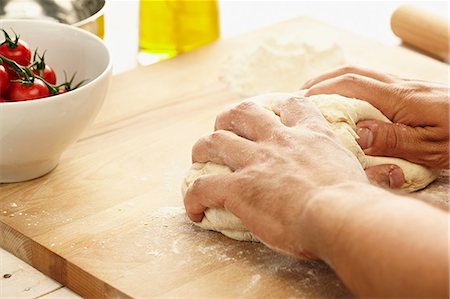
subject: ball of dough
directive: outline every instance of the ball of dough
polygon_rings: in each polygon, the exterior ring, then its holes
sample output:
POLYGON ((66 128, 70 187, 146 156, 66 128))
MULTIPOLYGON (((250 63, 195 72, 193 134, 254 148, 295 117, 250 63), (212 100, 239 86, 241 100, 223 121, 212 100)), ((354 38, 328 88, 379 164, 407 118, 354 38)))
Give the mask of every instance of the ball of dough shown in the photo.
MULTIPOLYGON (((377 109, 368 102, 336 95, 316 95, 309 98, 319 109, 330 126, 335 135, 346 148, 354 154, 361 164, 364 169, 372 166, 384 164, 396 164, 404 171, 405 181, 401 188, 406 191, 411 192, 424 188, 439 176, 440 170, 432 169, 398 158, 386 157, 378 157, 365 155, 363 151, 357 142, 358 136, 356 132, 357 128, 356 124, 360 121, 369 119, 378 120, 390 123, 390 120, 377 109)), ((229 212, 223 209, 207 209, 202 222, 196 224, 205 229, 217 231, 233 239, 247 241, 257 241, 257 238, 250 233, 242 224, 238 218, 229 212)), ((200 176, 210 174, 230 173, 231 169, 226 166, 209 163, 194 163, 184 179, 182 187, 182 192, 184 196, 188 187, 200 176)), ((271 110, 272 103, 295 96, 302 96, 305 92, 303 91, 292 93, 273 93, 257 96, 247 100, 252 101, 259 104, 268 109, 271 110)))
MULTIPOLYGON (((233 239, 245 241, 258 241, 246 228, 236 216, 224 209, 209 208, 205 212, 205 216, 201 222, 195 224, 202 228, 209 230, 217 231, 233 239)), ((188 172, 182 184, 182 192, 183 198, 188 188, 198 177, 209 174, 220 174, 231 173, 232 171, 228 166, 220 165, 210 162, 207 163, 194 163, 188 172)))

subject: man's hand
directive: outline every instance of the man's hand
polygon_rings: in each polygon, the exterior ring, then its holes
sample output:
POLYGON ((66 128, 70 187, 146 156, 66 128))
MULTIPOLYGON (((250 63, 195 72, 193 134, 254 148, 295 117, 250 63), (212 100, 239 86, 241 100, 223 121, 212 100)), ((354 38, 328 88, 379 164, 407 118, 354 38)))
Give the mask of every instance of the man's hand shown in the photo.
MULTIPOLYGON (((306 96, 321 94, 338 94, 367 101, 377 108, 391 120, 392 124, 374 120, 366 120, 358 123, 359 144, 367 155, 399 157, 432 168, 449 168, 449 112, 450 104, 448 87, 437 83, 415 80, 409 80, 390 75, 353 67, 343 67, 322 75, 306 83, 302 88, 309 89, 306 96)), ((392 187, 401 186, 401 173, 391 173, 394 166, 388 165, 375 169, 368 169, 368 176, 373 180, 383 181, 392 187)))
POLYGON ((185 204, 189 217, 194 221, 200 221, 206 208, 210 207, 225 208, 237 216, 249 230, 270 247, 285 254, 298 257, 320 258, 331 266, 349 289, 358 297, 448 297, 448 214, 419 201, 405 198, 367 184, 367 178, 356 158, 340 145, 316 107, 305 98, 290 98, 276 105, 273 110, 278 116, 252 103, 244 103, 220 115, 215 123, 217 131, 197 142, 193 149, 193 162, 211 162, 230 166, 235 172, 224 175, 211 175, 198 178, 186 192, 185 204))
POLYGON ((212 175, 201 177, 189 188, 185 197, 185 204, 188 215, 194 221, 201 221, 205 209, 211 207, 224 207, 241 219, 244 225, 262 241, 274 249, 295 256, 314 256, 308 245, 314 240, 308 240, 309 223, 303 223, 303 214, 308 207, 308 201, 314 192, 324 187, 351 181, 367 182, 365 174, 357 159, 341 145, 334 135, 318 109, 305 98, 292 97, 280 102, 273 107, 275 114, 253 103, 247 102, 219 115, 216 121, 216 132, 199 140, 193 148, 192 158, 194 162, 213 162, 228 166, 235 172, 225 175, 212 175))

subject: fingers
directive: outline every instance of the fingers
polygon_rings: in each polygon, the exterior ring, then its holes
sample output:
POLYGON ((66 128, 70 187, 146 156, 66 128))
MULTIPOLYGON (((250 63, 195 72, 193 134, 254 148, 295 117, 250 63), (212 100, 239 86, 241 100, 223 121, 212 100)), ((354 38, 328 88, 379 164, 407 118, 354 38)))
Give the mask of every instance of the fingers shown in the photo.
POLYGON ((252 102, 243 102, 231 110, 223 112, 216 118, 215 129, 218 130, 225 130, 234 132, 234 133, 247 139, 255 141, 270 138, 272 129, 281 125, 275 114, 252 102))
MULTIPOLYGON (((435 168, 443 168, 442 165, 445 164, 444 158, 448 156, 446 149, 449 143, 441 142, 437 142, 434 140, 428 140, 430 135, 426 128, 417 127, 415 128, 396 123, 392 124, 374 120, 361 121, 357 125, 358 143, 367 155, 380 156, 388 156, 402 158, 420 164, 435 168)), ((448 157, 445 162, 448 164, 448 157)))
POLYGON ((303 97, 292 97, 285 100, 274 102, 272 108, 273 112, 279 116, 281 121, 285 126, 292 127, 299 125, 306 122, 310 124, 314 123, 321 124, 326 128, 326 122, 318 108, 310 101, 303 97))
POLYGON ((212 134, 202 138, 197 141, 192 150, 192 162, 212 162, 223 165, 227 165, 233 170, 241 168, 251 159, 256 150, 256 146, 253 142, 239 136, 229 131, 220 130, 212 133, 212 134))
POLYGON ((349 66, 343 66, 345 67, 340 67, 330 71, 308 81, 303 85, 302 89, 308 89, 317 84, 323 81, 338 77, 346 74, 350 74, 364 76, 376 80, 387 83, 391 83, 397 80, 394 76, 374 71, 359 67, 349 66))
POLYGON ((398 189, 404 184, 405 180, 404 174, 401 168, 396 165, 390 164, 382 164, 384 165, 379 165, 371 167, 365 169, 366 174, 370 182, 376 185, 383 187, 388 187, 392 189, 398 189))
POLYGON ((223 208, 225 200, 229 197, 237 196, 232 189, 235 174, 231 173, 230 174, 208 175, 203 176, 196 179, 187 190, 184 199, 184 204, 189 218, 195 222, 200 222, 204 215, 204 211, 208 208, 223 208))
POLYGON ((357 74, 345 74, 340 76, 319 82, 310 88, 305 95, 309 96, 321 94, 337 94, 351 98, 355 98, 366 101, 370 103, 377 108, 391 120, 397 110, 395 108, 398 104, 396 100, 396 91, 393 86, 387 83, 357 74))

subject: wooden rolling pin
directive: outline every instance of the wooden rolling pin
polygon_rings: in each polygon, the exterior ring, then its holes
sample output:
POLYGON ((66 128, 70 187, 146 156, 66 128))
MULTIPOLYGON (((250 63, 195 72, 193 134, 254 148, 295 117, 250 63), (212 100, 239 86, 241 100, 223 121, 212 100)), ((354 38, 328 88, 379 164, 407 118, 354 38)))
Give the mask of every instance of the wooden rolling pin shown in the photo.
POLYGON ((404 5, 395 10, 391 17, 391 27, 393 32, 406 44, 421 50, 429 55, 444 61, 449 62, 450 55, 449 52, 449 27, 448 20, 444 17, 437 15, 411 5, 404 5))

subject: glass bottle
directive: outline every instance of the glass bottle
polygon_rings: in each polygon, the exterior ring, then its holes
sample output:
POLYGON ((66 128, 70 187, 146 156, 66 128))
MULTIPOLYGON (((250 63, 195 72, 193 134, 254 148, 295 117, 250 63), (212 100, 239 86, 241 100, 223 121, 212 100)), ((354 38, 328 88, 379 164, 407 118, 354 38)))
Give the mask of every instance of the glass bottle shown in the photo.
POLYGON ((216 0, 140 0, 140 20, 139 43, 141 53, 147 53, 157 57, 157 59, 164 59, 172 57, 182 52, 186 52, 216 40, 219 36, 219 25, 218 6, 216 0))

